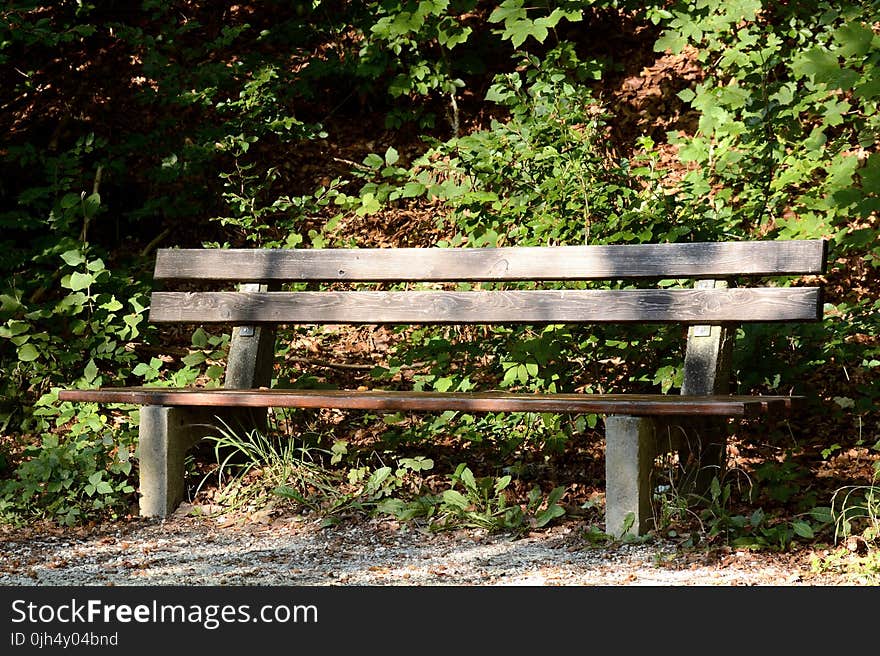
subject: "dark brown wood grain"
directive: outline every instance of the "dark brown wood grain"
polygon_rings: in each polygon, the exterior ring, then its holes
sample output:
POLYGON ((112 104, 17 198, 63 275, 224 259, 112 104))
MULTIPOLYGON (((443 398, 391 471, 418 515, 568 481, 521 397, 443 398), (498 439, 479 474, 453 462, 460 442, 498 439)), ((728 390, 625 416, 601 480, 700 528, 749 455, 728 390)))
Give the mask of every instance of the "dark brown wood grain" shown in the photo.
POLYGON ((794 240, 790 241, 762 241, 538 247, 470 248, 306 249, 159 249, 153 274, 156 279, 190 279, 246 281, 478 281, 623 279, 697 277, 721 278, 731 276, 820 274, 825 269, 826 245, 825 240, 794 240))
POLYGON ((622 394, 612 395, 568 394, 522 394, 499 391, 470 393, 441 393, 437 392, 261 389, 245 390, 213 389, 138 388, 106 388, 87 390, 63 390, 59 392, 59 400, 70 401, 171 406, 333 408, 357 410, 395 411, 531 412, 587 413, 608 414, 673 416, 680 415, 709 415, 735 417, 751 417, 763 414, 790 412, 804 397, 715 395, 699 396, 622 394))
POLYGON ((477 291, 467 292, 425 291, 380 292, 376 291, 251 293, 245 292, 153 292, 149 321, 158 322, 255 324, 282 323, 296 324, 348 323, 357 324, 408 323, 423 324, 526 323, 530 324, 567 323, 673 322, 696 323, 812 321, 821 318, 822 304, 820 289, 816 288, 767 288, 699 289, 564 290, 477 291))

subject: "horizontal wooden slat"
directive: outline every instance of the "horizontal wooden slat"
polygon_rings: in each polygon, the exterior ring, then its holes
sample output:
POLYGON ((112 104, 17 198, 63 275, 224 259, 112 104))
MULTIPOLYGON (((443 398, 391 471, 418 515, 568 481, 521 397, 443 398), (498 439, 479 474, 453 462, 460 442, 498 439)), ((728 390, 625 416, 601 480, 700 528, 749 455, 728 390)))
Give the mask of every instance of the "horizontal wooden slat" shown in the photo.
POLYGON ((480 281, 617 279, 819 274, 825 270, 826 246, 825 240, 705 242, 693 243, 536 247, 472 248, 302 249, 162 249, 158 251, 154 274, 155 279, 190 279, 246 281, 480 281))
POLYGON ((635 415, 715 415, 735 417, 749 417, 767 413, 782 413, 790 411, 803 398, 786 396, 698 396, 622 394, 614 395, 562 394, 524 394, 500 392, 465 393, 439 393, 435 392, 259 389, 252 390, 139 388, 107 388, 88 390, 65 390, 58 392, 61 401, 74 401, 169 406, 331 408, 358 410, 395 411, 530 412, 584 413, 635 415))
POLYGON ((448 292, 444 291, 283 292, 267 293, 238 292, 153 292, 149 319, 155 322, 255 324, 268 323, 311 324, 334 323, 372 324, 397 323, 441 324, 446 323, 564 323, 671 322, 696 323, 807 321, 820 319, 822 309, 820 288, 733 288, 726 289, 550 290, 448 292))

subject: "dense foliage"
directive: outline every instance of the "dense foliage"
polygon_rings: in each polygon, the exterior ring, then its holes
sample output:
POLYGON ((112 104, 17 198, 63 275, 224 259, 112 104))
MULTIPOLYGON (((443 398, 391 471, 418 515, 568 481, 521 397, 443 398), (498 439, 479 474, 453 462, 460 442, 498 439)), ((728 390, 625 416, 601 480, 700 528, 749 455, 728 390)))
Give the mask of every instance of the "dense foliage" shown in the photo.
MULTIPOLYGON (((677 2, 412 0, 237 3, 163 0, 12 2, 0 10, 0 118, 6 137, 0 151, 0 240, 4 252, 0 298, 0 514, 8 519, 41 516, 67 521, 128 511, 136 465, 137 411, 58 403, 59 385, 219 383, 229 335, 194 328, 171 349, 175 336, 146 323, 152 257, 156 246, 272 247, 592 244, 754 238, 828 238, 832 244, 825 323, 770 331, 760 325, 738 331, 737 389, 807 393, 815 403, 786 436, 766 435, 789 457, 759 466, 750 479, 772 503, 798 498, 805 518, 774 528, 763 512, 744 517, 728 513, 731 481, 717 481, 706 517, 714 527, 755 543, 784 545, 826 525, 832 500, 809 494, 809 474, 793 457, 809 447, 826 459, 851 447, 878 448, 880 302, 877 298, 878 236, 880 7, 872 1, 681 0, 677 2), (627 120, 621 87, 657 60, 690 62, 693 76, 670 76, 657 90, 664 108, 646 120, 627 120)), ((449 390, 495 387, 535 390, 674 391, 681 381, 681 335, 673 330, 548 328, 498 328, 479 333, 431 328, 398 332, 367 384, 449 390)), ((416 422, 404 416, 354 418, 351 425, 379 425, 388 450, 445 435, 470 443, 492 442, 505 460, 494 465, 513 473, 524 449, 558 454, 598 426, 596 417, 446 414, 416 422)), ((319 380, 294 357, 276 372, 280 385, 341 384, 329 374, 319 380)), ((499 498, 510 478, 481 483, 462 465, 450 479, 475 495, 484 488, 499 498)), ((552 490, 542 522, 554 515, 560 491, 552 490)), ((467 506, 451 488, 444 498, 449 509, 467 506)), ((350 482, 376 480, 353 466, 350 482)), ((852 497, 853 516, 866 507, 852 497)))

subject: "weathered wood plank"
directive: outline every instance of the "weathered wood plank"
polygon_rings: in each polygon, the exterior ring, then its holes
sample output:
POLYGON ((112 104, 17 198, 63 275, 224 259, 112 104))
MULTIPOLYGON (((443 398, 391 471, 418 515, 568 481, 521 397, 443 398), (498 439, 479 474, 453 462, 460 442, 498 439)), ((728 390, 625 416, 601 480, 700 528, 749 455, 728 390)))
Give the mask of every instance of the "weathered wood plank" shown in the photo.
POLYGON ((543 412, 678 416, 685 415, 710 415, 734 417, 750 417, 765 414, 790 412, 804 397, 774 396, 712 395, 700 396, 623 394, 615 395, 555 394, 525 394, 501 392, 455 393, 396 391, 256 389, 252 390, 157 388, 130 388, 106 388, 87 390, 63 390, 59 392, 59 400, 89 402, 171 406, 333 408, 359 410, 400 411, 527 412, 543 412))
POLYGON ((672 322, 695 323, 810 321, 819 320, 822 310, 820 288, 736 288, 728 289, 544 290, 450 292, 444 291, 355 292, 343 291, 257 293, 239 292, 154 292, 151 299, 150 322, 258 324, 279 323, 296 324, 348 323, 359 324, 408 323, 435 324, 464 323, 526 323, 531 324, 564 323, 672 322))
POLYGON ((536 247, 471 248, 306 249, 159 249, 154 274, 155 279, 189 279, 258 281, 453 281, 571 280, 741 276, 818 274, 825 270, 826 242, 822 240, 793 240, 787 241, 702 242, 694 243, 536 247))

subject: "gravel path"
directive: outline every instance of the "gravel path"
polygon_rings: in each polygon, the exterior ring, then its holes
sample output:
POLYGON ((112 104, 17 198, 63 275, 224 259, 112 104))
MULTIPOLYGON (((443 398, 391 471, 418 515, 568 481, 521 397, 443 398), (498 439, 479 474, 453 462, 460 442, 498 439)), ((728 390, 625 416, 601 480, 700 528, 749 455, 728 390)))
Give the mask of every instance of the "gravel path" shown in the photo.
POLYGON ((164 521, 135 519, 86 531, 32 530, 0 532, 0 586, 158 585, 433 586, 445 585, 546 586, 641 585, 645 586, 812 585, 837 585, 850 582, 810 571, 810 553, 778 554, 745 551, 677 552, 673 543, 626 544, 594 546, 586 539, 583 525, 573 521, 517 539, 473 530, 433 533, 384 521, 357 519, 322 529, 318 520, 292 516, 253 520, 186 516, 182 512, 164 521))

